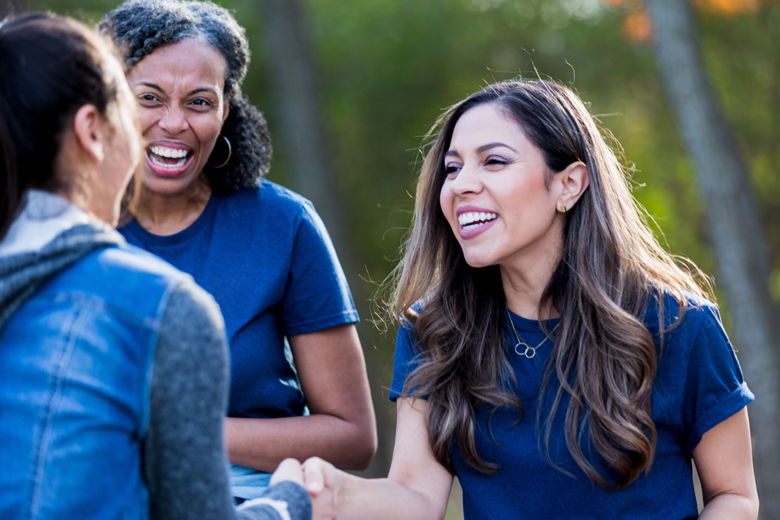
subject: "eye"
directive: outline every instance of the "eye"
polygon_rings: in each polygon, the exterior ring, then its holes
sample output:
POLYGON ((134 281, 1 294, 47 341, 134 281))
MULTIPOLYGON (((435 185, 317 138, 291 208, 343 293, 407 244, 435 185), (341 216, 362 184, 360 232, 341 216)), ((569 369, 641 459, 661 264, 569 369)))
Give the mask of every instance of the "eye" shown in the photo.
POLYGON ((487 166, 504 166, 510 162, 502 157, 496 156, 490 156, 486 159, 485 164, 487 166))
POLYGON ((193 106, 199 107, 203 107, 203 108, 211 106, 211 102, 206 99, 202 98, 196 98, 191 102, 193 106))
POLYGON ((159 102, 159 98, 153 94, 151 93, 144 93, 139 96, 138 97, 139 102, 143 103, 144 104, 152 104, 158 102, 159 102))
POLYGON ((457 173, 462 169, 461 165, 454 163, 448 163, 450 164, 445 164, 444 168, 444 172, 446 176, 448 176, 457 173))

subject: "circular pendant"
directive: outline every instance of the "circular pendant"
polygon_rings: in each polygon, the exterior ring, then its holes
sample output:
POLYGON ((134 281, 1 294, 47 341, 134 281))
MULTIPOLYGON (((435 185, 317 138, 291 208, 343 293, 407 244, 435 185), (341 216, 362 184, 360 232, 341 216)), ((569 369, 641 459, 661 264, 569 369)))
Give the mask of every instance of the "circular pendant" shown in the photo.
POLYGON ((517 355, 525 357, 530 359, 534 357, 536 349, 521 341, 520 341, 515 345, 514 349, 517 355))

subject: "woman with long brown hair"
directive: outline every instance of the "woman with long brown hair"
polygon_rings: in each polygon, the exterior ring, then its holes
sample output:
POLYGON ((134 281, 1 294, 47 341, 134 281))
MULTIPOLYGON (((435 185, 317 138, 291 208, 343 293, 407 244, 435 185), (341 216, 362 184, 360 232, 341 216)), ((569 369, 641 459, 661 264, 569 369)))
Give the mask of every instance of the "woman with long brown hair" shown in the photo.
POLYGON ((466 518, 648 518, 680 519, 698 516, 690 461, 694 459, 701 478, 705 505, 700 518, 756 518, 758 505, 752 466, 746 404, 753 399, 725 333, 706 278, 689 262, 678 262, 659 245, 633 196, 625 173, 582 101, 570 90, 551 81, 508 81, 488 86, 450 109, 439 122, 418 183, 414 226, 400 267, 392 311, 400 320, 391 398, 399 404, 394 458, 388 479, 369 481, 350 476, 315 458, 304 464, 310 494, 332 493, 338 518, 443 518, 454 474, 462 485, 466 518))

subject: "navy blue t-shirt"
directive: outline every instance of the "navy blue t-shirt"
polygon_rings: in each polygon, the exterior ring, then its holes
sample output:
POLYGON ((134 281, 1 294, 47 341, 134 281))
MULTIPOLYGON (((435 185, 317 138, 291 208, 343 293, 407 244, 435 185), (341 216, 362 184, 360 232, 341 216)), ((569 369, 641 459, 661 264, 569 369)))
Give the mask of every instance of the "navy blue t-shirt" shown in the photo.
MULTIPOLYGON (((553 346, 549 339, 541 345, 531 360, 514 353, 514 331, 506 324, 507 357, 519 381, 517 394, 525 408, 525 416, 519 424, 512 426, 521 417, 515 409, 498 408, 491 421, 492 435, 488 430, 488 419, 493 407, 482 407, 476 414, 476 447, 482 459, 502 465, 494 476, 478 473, 464 462, 455 439, 450 454, 462 488, 465 518, 470 519, 644 519, 680 520, 698 515, 692 479, 691 454, 705 432, 740 410, 754 398, 744 381, 738 361, 723 328, 717 308, 706 300, 692 300, 681 324, 664 334, 663 351, 659 348, 657 304, 649 304, 645 323, 655 339, 659 361, 653 386, 651 406, 658 437, 654 461, 648 476, 642 476, 623 491, 611 491, 592 483, 571 457, 564 438, 564 414, 569 401, 563 400, 553 423, 549 453, 551 461, 572 476, 554 468, 539 449, 536 422, 541 384, 553 346)), ((390 398, 395 401, 400 395, 407 377, 416 365, 413 331, 402 327, 397 338, 394 375, 390 398)), ((511 314, 512 321, 521 339, 533 347, 545 339, 538 322, 511 314)), ((667 297, 665 322, 673 322, 680 307, 667 297)), ((557 387, 547 388, 542 408, 542 418, 546 417, 557 387)), ((615 478, 601 458, 592 456, 590 460, 605 475, 615 478)), ((544 325, 552 331, 558 320, 551 320, 544 325)))
POLYGON ((271 418, 303 415, 305 404, 296 383, 296 375, 285 355, 284 336, 308 333, 343 324, 357 322, 358 318, 345 277, 325 227, 309 201, 290 191, 263 179, 258 190, 243 189, 224 196, 212 195, 204 211, 190 227, 174 235, 160 236, 149 233, 134 220, 119 230, 130 243, 152 252, 193 277, 198 284, 214 296, 224 316, 231 357, 231 383, 228 415, 232 417, 271 418))

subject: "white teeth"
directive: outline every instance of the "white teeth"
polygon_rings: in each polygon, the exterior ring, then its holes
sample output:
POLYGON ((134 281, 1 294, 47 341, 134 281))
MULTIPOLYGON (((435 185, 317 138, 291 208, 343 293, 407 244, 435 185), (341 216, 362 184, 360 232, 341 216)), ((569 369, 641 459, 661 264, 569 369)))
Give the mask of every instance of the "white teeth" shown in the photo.
POLYGON ((188 151, 183 149, 177 149, 158 146, 153 146, 149 149, 154 154, 162 157, 171 158, 182 158, 188 156, 188 151))
POLYGON ((171 169, 180 167, 184 165, 187 161, 186 157, 183 157, 178 161, 174 164, 167 164, 162 162, 157 159, 156 155, 149 155, 151 162, 160 167, 165 168, 171 168, 171 169))
POLYGON ((495 213, 489 212, 467 212, 469 213, 464 213, 458 216, 458 221, 461 226, 467 226, 471 224, 478 223, 473 226, 474 227, 477 225, 481 225, 497 218, 499 216, 495 213))

